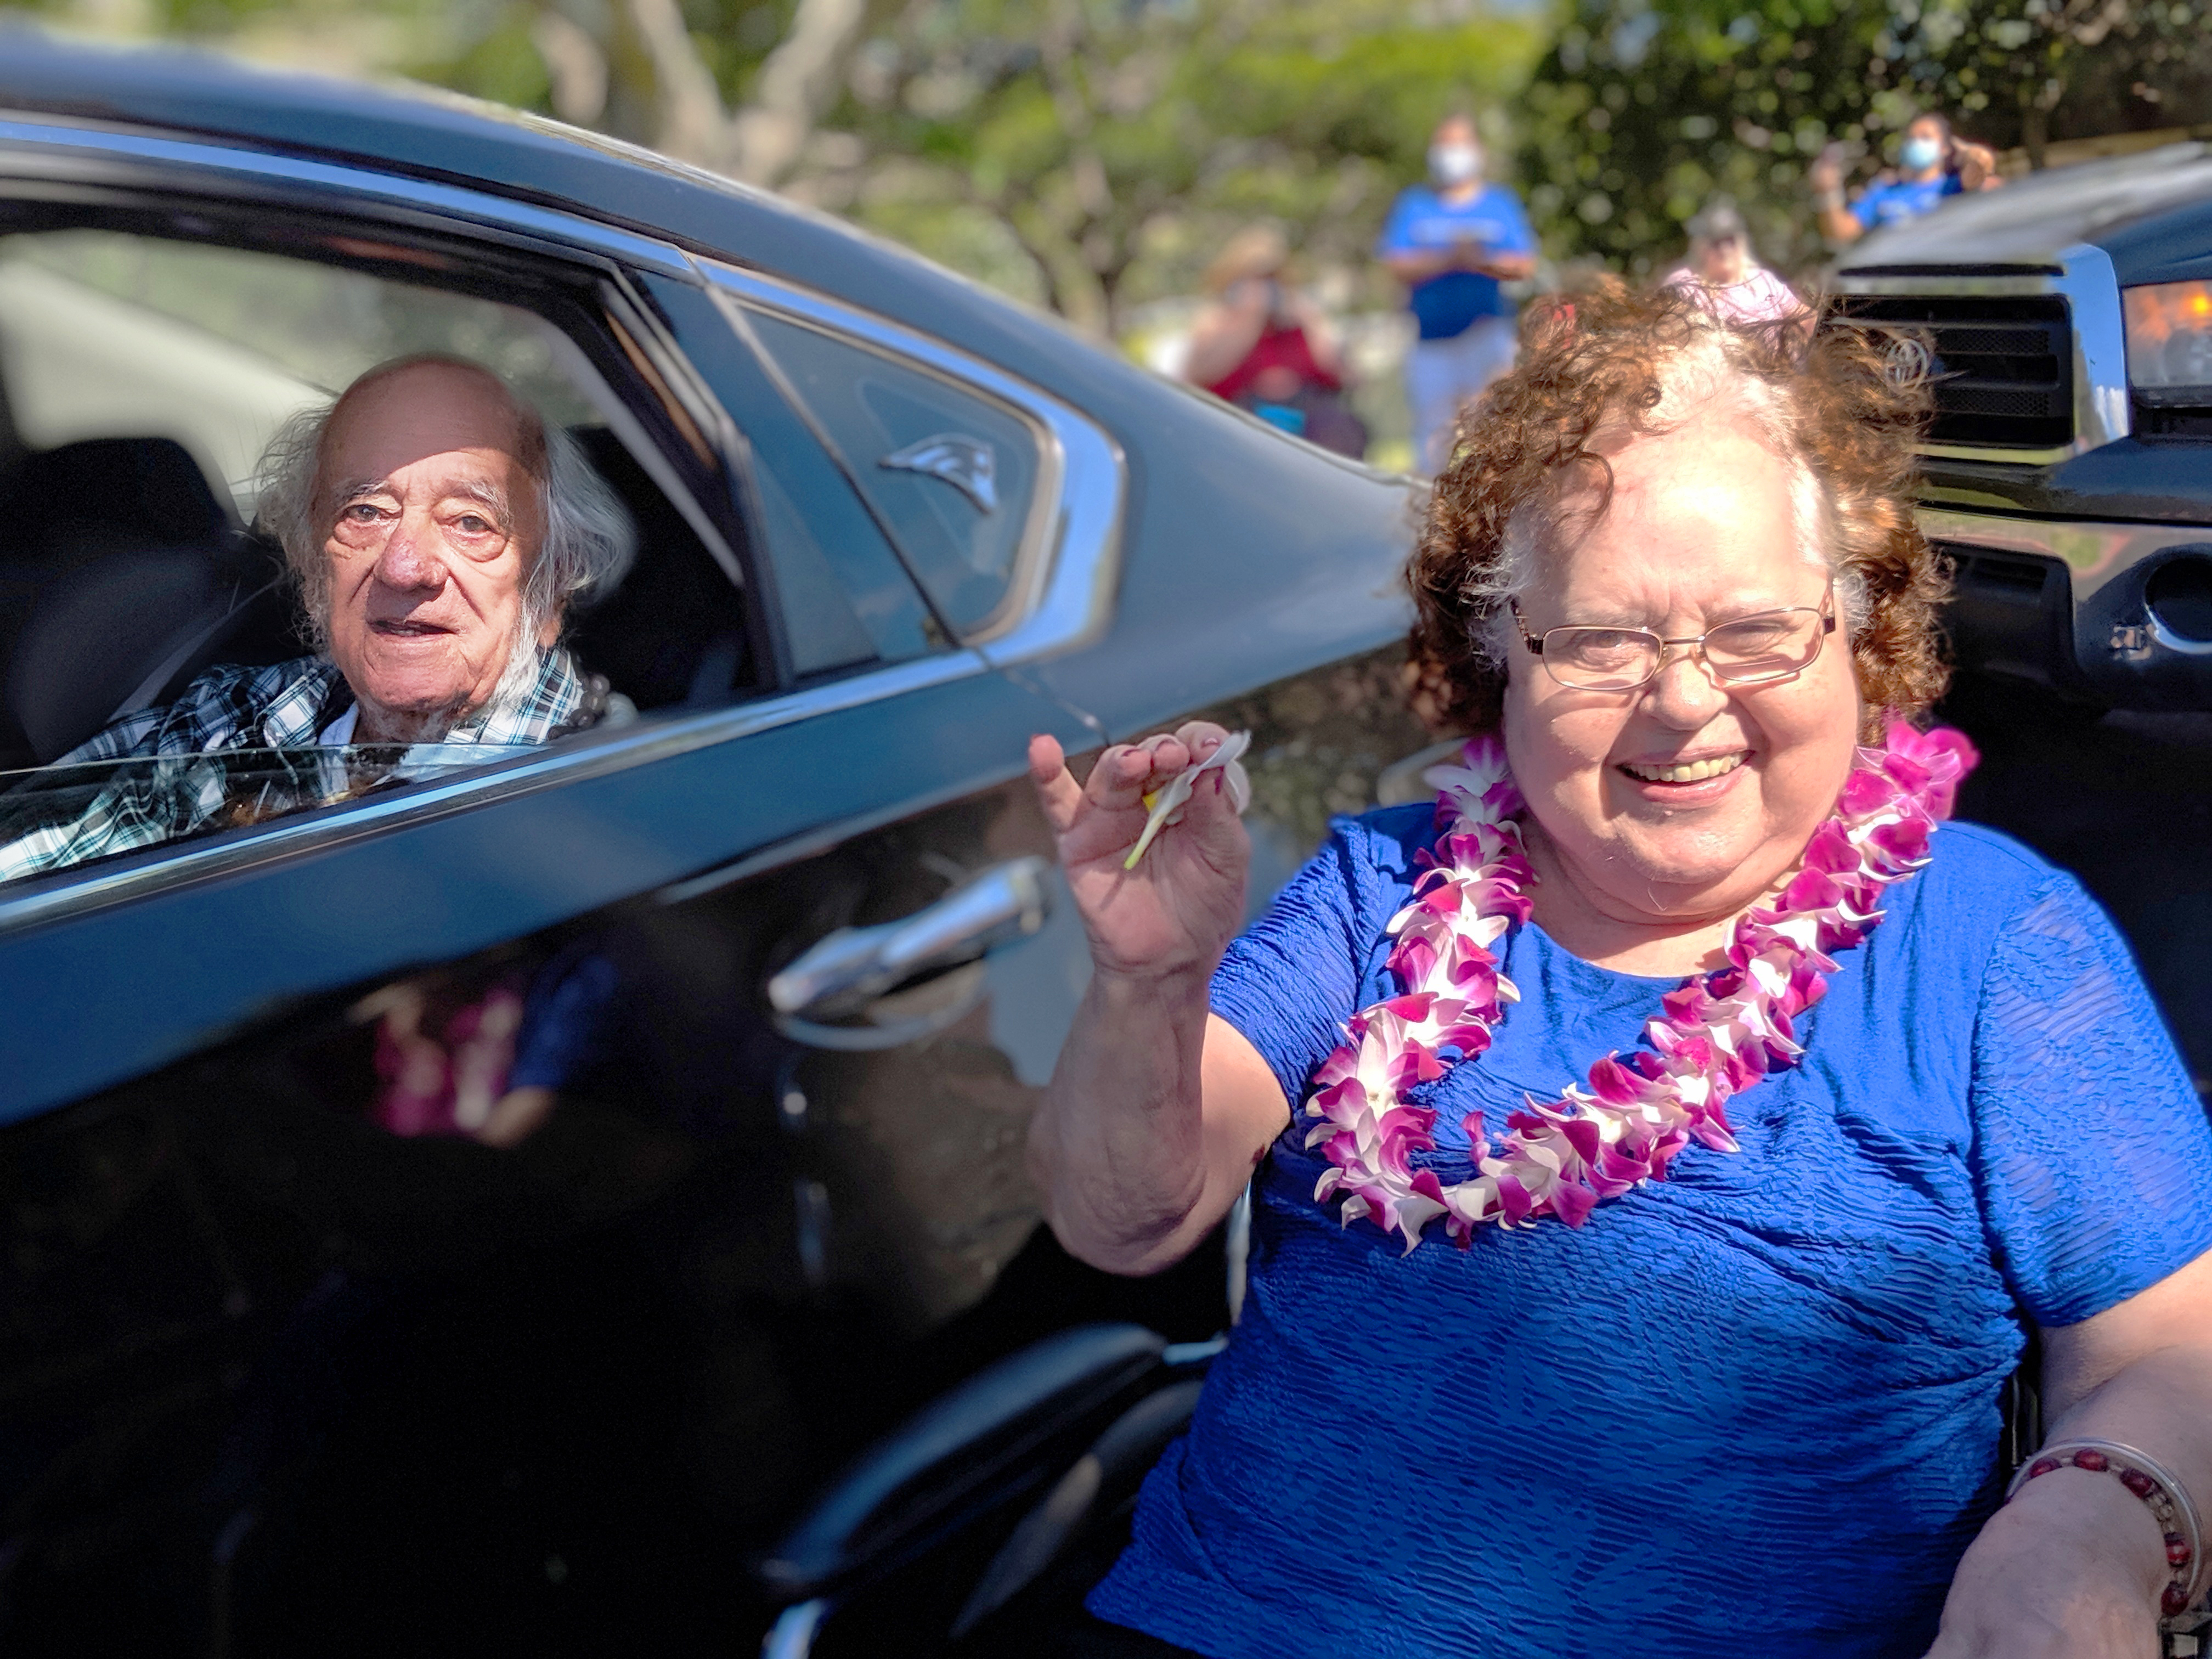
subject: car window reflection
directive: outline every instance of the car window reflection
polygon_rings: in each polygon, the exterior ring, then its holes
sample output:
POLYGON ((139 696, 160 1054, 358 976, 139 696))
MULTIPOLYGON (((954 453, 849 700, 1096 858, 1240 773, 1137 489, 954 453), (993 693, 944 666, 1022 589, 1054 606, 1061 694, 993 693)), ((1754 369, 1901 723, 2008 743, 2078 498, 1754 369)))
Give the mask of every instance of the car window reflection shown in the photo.
POLYGON ((298 812, 343 804, 382 791, 462 772, 535 750, 540 744, 441 743, 409 745, 359 744, 240 749, 58 765, 0 773, 0 883, 74 866, 151 847, 243 828, 298 812))

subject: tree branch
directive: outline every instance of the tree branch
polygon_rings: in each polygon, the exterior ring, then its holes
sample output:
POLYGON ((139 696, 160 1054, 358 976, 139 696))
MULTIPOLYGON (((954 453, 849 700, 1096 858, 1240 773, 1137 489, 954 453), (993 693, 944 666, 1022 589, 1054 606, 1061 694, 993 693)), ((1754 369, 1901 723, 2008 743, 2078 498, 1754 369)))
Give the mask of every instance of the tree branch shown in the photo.
POLYGON ((751 99, 733 121, 732 171, 748 182, 772 187, 789 173, 818 120, 836 95, 839 70, 866 18, 866 0, 799 0, 788 33, 762 65, 755 80, 751 99))

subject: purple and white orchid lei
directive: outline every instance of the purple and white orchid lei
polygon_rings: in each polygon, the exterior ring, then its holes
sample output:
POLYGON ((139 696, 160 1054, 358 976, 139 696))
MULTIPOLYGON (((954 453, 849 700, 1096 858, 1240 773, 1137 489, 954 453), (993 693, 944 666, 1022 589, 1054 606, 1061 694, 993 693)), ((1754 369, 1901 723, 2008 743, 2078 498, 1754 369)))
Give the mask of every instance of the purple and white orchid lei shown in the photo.
POLYGON ((1516 820, 1526 807, 1494 737, 1468 743, 1462 765, 1432 768, 1439 834, 1407 905, 1387 925, 1396 943, 1384 965, 1404 990, 1353 1015, 1342 1043, 1316 1072, 1306 1146, 1320 1145, 1331 1165, 1316 1186, 1316 1201, 1340 1195, 1343 1223, 1364 1218, 1404 1237, 1409 1254, 1434 1218, 1464 1248, 1481 1222, 1516 1225, 1552 1215, 1578 1227, 1596 1203, 1657 1177, 1692 1139, 1722 1152, 1738 1150, 1725 1112, 1729 1100, 1802 1054, 1793 1023, 1824 994, 1835 950, 1859 943, 1881 919, 1883 892, 1926 866, 1930 833, 1952 811, 1957 784, 1978 758, 1964 735, 1942 727, 1924 734, 1896 719, 1881 748, 1861 748, 1833 814, 1810 837, 1799 869, 1773 905, 1754 907, 1736 922, 1723 967, 1697 975, 1662 999, 1663 1013, 1646 1024, 1649 1048, 1598 1059, 1582 1085, 1510 1115, 1505 1139, 1493 1149, 1478 1111, 1463 1119, 1477 1174, 1449 1185, 1410 1157, 1433 1148, 1434 1110, 1411 1103, 1409 1091, 1485 1051, 1506 1004, 1519 998, 1490 947, 1532 910, 1526 890, 1534 883, 1516 820))

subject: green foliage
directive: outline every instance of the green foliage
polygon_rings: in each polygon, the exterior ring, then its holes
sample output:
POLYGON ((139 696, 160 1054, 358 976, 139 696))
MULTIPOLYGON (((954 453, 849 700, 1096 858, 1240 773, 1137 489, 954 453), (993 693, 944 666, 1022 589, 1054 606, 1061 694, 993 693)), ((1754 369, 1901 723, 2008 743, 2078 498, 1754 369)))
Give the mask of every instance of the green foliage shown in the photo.
POLYGON ((997 221, 1033 266, 1047 302, 1092 326, 1109 327, 1133 303, 1191 290, 1205 262, 1236 228, 1260 216, 1283 222, 1313 266, 1361 264, 1395 187, 1416 176, 1433 121, 1455 102, 1505 98, 1519 85, 1541 43, 1537 25, 1474 16, 1419 25, 1396 0, 1201 0, 1128 6, 1118 0, 921 0, 861 46, 850 100, 837 116, 875 155, 909 159, 890 179, 854 180, 848 200, 830 199, 943 257, 950 253, 916 206, 915 162, 931 168, 937 202, 997 221))
POLYGON ((1917 108, 1943 109, 1966 134, 2001 149, 2024 144, 2034 161, 2051 139, 2203 119, 2207 58, 2189 5, 2151 0, 1578 0, 1527 92, 1523 167, 1534 215, 1554 258, 1595 258, 1631 271, 1644 271, 1680 254, 1684 222, 1716 192, 1735 198, 1768 258, 1789 269, 1823 257, 1803 185, 1806 166, 1826 143, 1840 143, 1863 177, 1894 157, 1893 142, 1917 108))
POLYGON ((1922 77, 1937 99, 2002 144, 2020 144, 2040 164, 2042 148, 2053 138, 2202 119, 2208 108, 2212 54, 2206 52, 2201 5, 2154 0, 1899 0, 1899 40, 1921 65, 1922 77))
POLYGON ((1528 136, 1523 155, 1532 212, 1551 252, 1559 257, 1594 255, 1638 272, 1680 251, 1682 223, 1717 191, 1738 199, 1770 257, 1814 253, 1804 234, 1802 182, 1805 163, 1831 140, 1863 142, 1902 112, 1891 64, 1880 49, 1887 14, 1878 0, 1670 0, 1649 9, 1633 0, 1583 0, 1535 74, 1527 98, 1528 136))

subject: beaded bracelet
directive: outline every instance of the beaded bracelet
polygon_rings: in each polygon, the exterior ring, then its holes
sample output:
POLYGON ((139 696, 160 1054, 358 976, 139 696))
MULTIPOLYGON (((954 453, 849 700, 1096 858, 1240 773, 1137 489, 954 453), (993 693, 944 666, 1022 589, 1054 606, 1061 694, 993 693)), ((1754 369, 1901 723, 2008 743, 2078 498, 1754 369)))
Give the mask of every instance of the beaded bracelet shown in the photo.
POLYGON ((2169 1619, 2185 1613, 2198 1598, 2203 1539, 2196 1510, 2185 1489, 2160 1465, 2137 1449, 2111 1442, 2077 1438, 2046 1447, 2014 1474, 2006 1493, 2008 1502, 2027 1481, 2065 1467, 2116 1475, 2124 1486, 2148 1506, 2161 1528, 2171 1578, 2161 1595, 2161 1613, 2169 1619))

